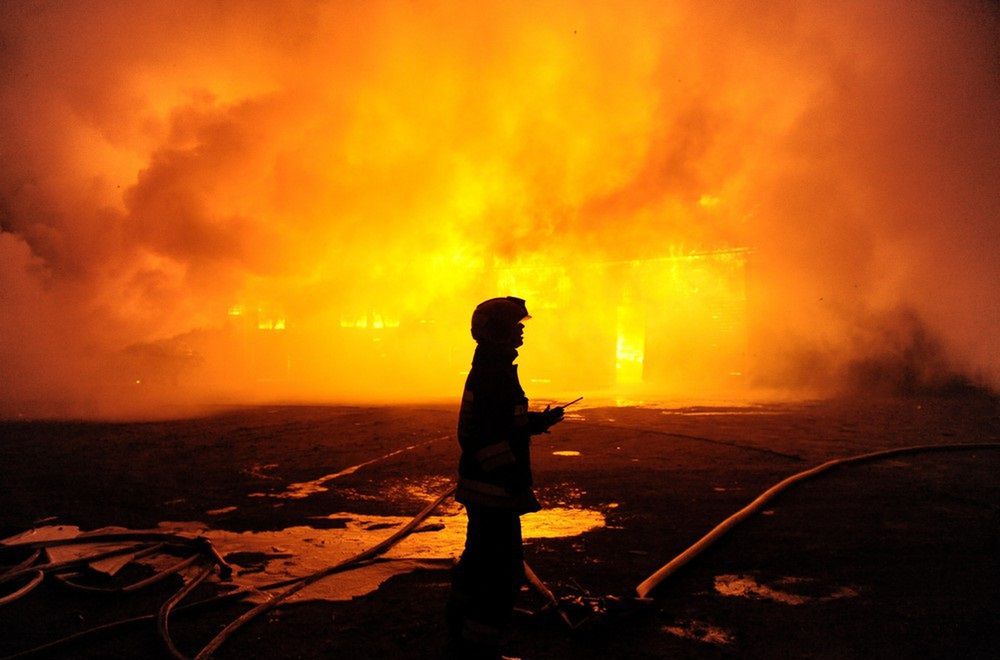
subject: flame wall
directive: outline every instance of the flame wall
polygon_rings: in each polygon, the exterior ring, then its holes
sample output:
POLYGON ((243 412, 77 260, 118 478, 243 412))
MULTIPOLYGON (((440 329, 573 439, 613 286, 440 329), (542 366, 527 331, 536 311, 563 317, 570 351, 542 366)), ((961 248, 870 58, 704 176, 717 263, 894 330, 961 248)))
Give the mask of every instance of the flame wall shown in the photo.
POLYGON ((275 399, 418 399, 453 395, 472 352, 467 319, 477 301, 495 295, 525 295, 532 311, 521 368, 530 395, 587 392, 740 396, 762 387, 811 394, 847 388, 914 389, 944 385, 956 374, 993 388, 999 387, 998 322, 998 11, 995 2, 590 3, 116 2, 7 2, 0 6, 0 306, 0 411, 4 414, 109 414, 156 410, 164 402, 275 399), (735 267, 707 254, 741 254, 735 267))

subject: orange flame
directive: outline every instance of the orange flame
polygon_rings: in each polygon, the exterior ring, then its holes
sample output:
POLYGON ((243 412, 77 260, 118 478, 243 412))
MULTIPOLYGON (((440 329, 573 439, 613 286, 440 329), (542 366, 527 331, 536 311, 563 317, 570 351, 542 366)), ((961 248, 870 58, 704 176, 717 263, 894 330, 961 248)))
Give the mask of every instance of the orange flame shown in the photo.
POLYGON ((3 271, 0 397, 15 411, 34 402, 78 401, 88 411, 143 390, 141 406, 167 399, 422 399, 456 395, 472 351, 467 319, 477 301, 500 294, 525 297, 533 313, 520 363, 530 395, 740 396, 748 385, 821 389, 865 370, 856 365, 909 360, 915 344, 940 348, 934 363, 993 385, 1000 383, 1000 362, 990 340, 998 312, 982 308, 1000 274, 995 244, 997 135, 995 10, 970 2, 963 11, 936 11, 932 0, 888 6, 865 3, 780 2, 751 13, 738 3, 477 3, 474 12, 461 3, 258 3, 229 7, 179 0, 128 5, 6 3, 0 10, 6 75, 0 98, 7 120, 0 129, 0 253, 3 271))

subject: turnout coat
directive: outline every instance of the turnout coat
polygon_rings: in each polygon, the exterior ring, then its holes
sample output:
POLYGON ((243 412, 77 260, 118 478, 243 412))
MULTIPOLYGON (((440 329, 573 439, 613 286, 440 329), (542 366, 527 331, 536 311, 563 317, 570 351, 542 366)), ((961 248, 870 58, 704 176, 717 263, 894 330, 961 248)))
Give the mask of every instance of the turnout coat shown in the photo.
POLYGON ((513 363, 517 356, 517 350, 480 344, 476 350, 466 383, 459 416, 458 435, 461 452, 456 500, 467 506, 477 506, 507 510, 520 514, 539 510, 540 506, 532 490, 533 482, 530 461, 530 437, 547 429, 542 413, 528 413, 528 401, 518 379, 517 368, 513 363))

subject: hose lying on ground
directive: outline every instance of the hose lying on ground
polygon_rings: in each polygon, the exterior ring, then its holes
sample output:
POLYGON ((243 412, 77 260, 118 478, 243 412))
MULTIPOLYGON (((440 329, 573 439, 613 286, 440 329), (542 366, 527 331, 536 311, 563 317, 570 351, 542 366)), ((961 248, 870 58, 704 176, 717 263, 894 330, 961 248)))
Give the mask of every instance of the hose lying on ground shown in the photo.
POLYGON ((0 599, 0 605, 4 605, 14 601, 25 595, 31 591, 41 583, 44 577, 44 572, 40 570, 36 570, 30 574, 30 578, 27 583, 20 588, 5 596, 0 599))
POLYGON ((816 476, 842 465, 855 464, 907 454, 927 452, 985 449, 1000 449, 1000 443, 983 443, 967 444, 929 445, 912 446, 863 454, 856 456, 830 460, 815 467, 792 475, 772 486, 747 505, 724 520, 704 536, 640 583, 636 588, 636 593, 639 598, 646 598, 659 584, 697 556, 735 526, 761 509, 764 505, 786 489, 799 482, 816 476))
MULTIPOLYGON (((285 580, 261 587, 240 589, 192 604, 187 607, 241 597, 253 593, 287 587, 285 591, 246 612, 228 625, 207 644, 194 658, 208 658, 238 629, 254 618, 278 605, 302 589, 325 577, 371 563, 408 535, 449 497, 453 495, 456 486, 451 486, 396 532, 378 544, 350 558, 307 576, 285 580)), ((63 583, 75 588, 101 592, 131 591, 159 581, 171 574, 181 571, 207 556, 214 564, 216 557, 225 564, 206 538, 194 538, 166 534, 137 532, 83 535, 69 539, 8 544, 1 547, 47 547, 59 545, 78 545, 82 542, 104 542, 111 540, 155 539, 164 543, 175 540, 184 545, 198 548, 202 553, 191 556, 137 583, 116 589, 90 587, 62 579, 63 583)), ((47 651, 98 632, 104 632, 125 624, 156 618, 158 629, 171 655, 180 660, 187 660, 177 649, 169 635, 168 618, 171 612, 211 571, 211 567, 180 588, 160 609, 157 615, 149 615, 102 626, 75 634, 40 647, 33 648, 10 657, 24 657, 47 651)), ((136 551, 135 547, 119 549, 60 563, 59 569, 79 566, 95 559, 136 551)), ((30 570, 21 563, 21 571, 30 570)), ((9 573, 5 573, 0 580, 6 579, 9 573)))
POLYGON ((185 656, 177 649, 169 633, 169 616, 174 607, 188 595, 205 579, 212 573, 212 566, 202 567, 200 572, 165 602, 160 608, 157 614, 157 629, 171 655, 178 660, 184 660, 185 656))
POLYGON ((126 554, 130 554, 146 546, 138 545, 112 549, 84 557, 58 562, 52 562, 35 566, 34 562, 39 557, 40 549, 36 549, 32 555, 30 563, 24 562, 10 569, 0 576, 0 583, 15 580, 23 574, 41 571, 51 574, 55 574, 62 571, 75 571, 79 566, 103 559, 126 554))
MULTIPOLYGON (((1 549, 34 549, 29 558, 0 574, 0 583, 11 581, 30 574, 31 579, 26 585, 0 599, 0 605, 5 605, 25 595, 41 583, 46 575, 51 575, 63 585, 74 589, 102 593, 118 593, 135 591, 157 583, 176 573, 182 572, 199 561, 207 565, 198 576, 182 586, 159 610, 158 629, 169 651, 176 657, 181 658, 168 634, 167 619, 172 608, 185 597, 214 570, 218 570, 221 577, 228 578, 232 570, 206 538, 154 532, 106 532, 82 534, 72 538, 29 541, 0 544, 1 549), (122 555, 131 555, 130 561, 160 552, 178 553, 194 553, 144 579, 121 587, 96 587, 73 582, 60 573, 73 572, 96 561, 122 555), (141 540, 147 542, 112 549, 67 560, 35 565, 42 548, 112 542, 141 540)), ((29 650, 26 655, 43 649, 53 648, 56 644, 29 650)))
POLYGON ((560 607, 560 603, 558 599, 548 586, 542 581, 528 564, 524 561, 523 565, 525 576, 530 584, 546 601, 546 607, 555 609, 561 620, 569 627, 573 629, 574 625, 564 610, 560 607))
MULTIPOLYGON (((9 658, 29 656, 50 651, 67 643, 143 621, 156 620, 158 629, 171 655, 179 660, 186 660, 173 643, 169 635, 168 620, 172 611, 190 610, 260 592, 288 587, 284 592, 246 612, 227 626, 195 656, 196 660, 208 658, 233 634, 249 621, 279 604, 305 587, 325 577, 378 561, 378 557, 410 533, 455 491, 454 485, 439 496, 401 529, 377 545, 344 561, 307 576, 285 580, 254 588, 241 588, 183 606, 177 607, 211 571, 212 567, 202 570, 164 603, 156 614, 146 615, 98 626, 14 655, 9 658)), ((638 597, 645 600, 658 585, 740 522, 759 510, 763 505, 794 484, 818 475, 840 465, 853 464, 910 453, 983 449, 1000 449, 1000 443, 923 445, 876 452, 828 461, 811 469, 794 474, 768 489, 749 504, 725 520, 694 544, 641 583, 636 589, 638 597)), ((162 544, 174 543, 197 549, 199 553, 141 582, 146 585, 190 566, 203 556, 227 575, 232 571, 207 539, 156 533, 134 532, 130 533, 88 534, 69 539, 45 542, 28 542, 0 546, 33 548, 57 545, 78 545, 82 542, 99 542, 133 540, 156 541, 162 544)), ((558 599, 529 567, 525 566, 530 582, 550 603, 554 603, 563 621, 572 628, 567 616, 558 606, 558 599)), ((34 556, 0 575, 0 582, 29 573, 33 562, 38 556, 37 551, 34 556)), ((95 557, 126 553, 135 548, 111 551, 49 567, 61 570, 92 561, 95 557)), ((4 599, 21 596, 42 581, 35 575, 30 583, 4 599)), ((149 546, 139 552, 149 552, 160 547, 149 546)), ((70 582, 71 586, 84 587, 70 582)))
MULTIPOLYGON (((2 660, 11 660, 44 654, 77 641, 137 624, 157 620, 159 613, 147 614, 111 622, 83 630, 45 644, 4 657, 2 660)), ((300 580, 302 578, 291 578, 281 581, 256 587, 242 587, 181 606, 176 603, 171 611, 190 613, 221 603, 241 599, 249 595, 285 587, 300 580)), ((375 558, 344 569, 344 571, 369 565, 383 560, 375 558)))
POLYGON ((452 486, 429 504, 403 527, 388 538, 375 546, 339 563, 304 578, 270 600, 255 607, 242 615, 227 626, 218 634, 195 656, 195 660, 203 660, 211 656, 217 648, 239 628, 255 617, 271 609, 307 586, 341 569, 382 554, 409 534, 413 529, 455 492, 456 487, 452 486))
MULTIPOLYGON (((206 538, 195 538, 176 535, 156 534, 156 539, 165 539, 153 544, 140 544, 116 548, 68 560, 37 565, 27 563, 37 559, 41 548, 135 539, 141 535, 124 537, 119 533, 104 535, 90 535, 80 540, 84 535, 69 539, 56 539, 5 544, 0 544, 0 549, 35 548, 31 558, 0 575, 0 583, 14 580, 24 575, 39 572, 52 575, 68 586, 87 591, 110 592, 132 591, 148 586, 184 569, 200 557, 205 557, 218 566, 222 577, 228 577, 232 570, 211 546, 206 538), (164 550, 168 545, 188 551, 193 550, 199 553, 191 556, 172 566, 133 584, 117 588, 103 588, 73 583, 59 574, 66 572, 75 572, 81 567, 96 561, 122 555, 130 554, 134 559, 164 550)), ((20 591, 0 599, 0 604, 6 604, 25 594, 20 591)))

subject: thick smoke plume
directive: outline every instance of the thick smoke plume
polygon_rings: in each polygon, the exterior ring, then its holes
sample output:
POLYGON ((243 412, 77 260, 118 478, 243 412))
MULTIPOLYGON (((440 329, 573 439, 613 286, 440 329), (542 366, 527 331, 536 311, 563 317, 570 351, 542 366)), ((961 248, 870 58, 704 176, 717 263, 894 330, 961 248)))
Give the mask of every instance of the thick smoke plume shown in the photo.
MULTIPOLYGON (((705 392, 736 397, 756 388, 813 394, 855 388, 914 391, 965 382, 1000 388, 998 220, 1000 216, 1000 9, 977 1, 708 3, 214 2, 172 0, 161 2, 4 2, 0 13, 0 414, 117 415, 162 412, 164 404, 270 399, 415 399, 454 395, 469 357, 468 316, 476 301, 495 295, 524 295, 535 312, 522 360, 543 376, 533 390, 577 391, 574 380, 602 380, 586 351, 632 322, 632 300, 645 299, 647 370, 656 350, 678 361, 668 347, 698 334, 696 312, 657 300, 695 300, 713 284, 671 271, 693 255, 736 249, 745 264, 739 298, 742 362, 705 392), (672 297, 650 293, 663 286, 673 272, 672 297)), ((713 358, 708 345, 692 353, 673 381, 645 394, 679 396, 713 358)))

